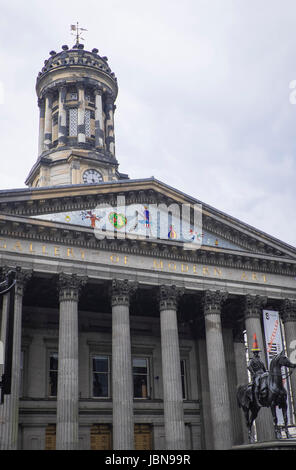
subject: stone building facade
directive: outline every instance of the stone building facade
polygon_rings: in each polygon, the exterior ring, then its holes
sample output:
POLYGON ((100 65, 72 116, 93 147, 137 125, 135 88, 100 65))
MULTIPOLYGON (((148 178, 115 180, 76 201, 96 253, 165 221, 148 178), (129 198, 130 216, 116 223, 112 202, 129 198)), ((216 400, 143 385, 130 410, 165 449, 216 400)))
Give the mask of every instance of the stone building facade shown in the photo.
MULTIPOLYGON (((147 210, 148 205, 189 206, 191 211, 199 201, 153 178, 134 180, 119 172, 115 152, 114 117, 117 82, 106 57, 101 57, 96 49, 87 52, 80 43, 73 47, 63 46, 61 52, 52 51, 37 79, 37 92, 40 115, 38 159, 26 179, 27 188, 0 191, 0 263, 2 276, 10 268, 16 271, 14 314, 12 389, 0 406, 0 449, 228 449, 247 440, 241 412, 236 403, 237 384, 247 383, 245 332, 250 346, 254 332, 263 348, 262 308, 280 310, 287 347, 296 336, 296 249, 206 204, 202 204, 203 238, 199 248, 184 249, 184 243, 176 237, 166 238, 144 236, 120 237, 121 222, 127 220, 117 210, 118 198, 124 197, 126 205, 147 210), (97 207, 109 207, 115 231, 115 238, 96 237, 97 207)), ((261 410, 257 425, 258 438, 267 440, 273 437, 272 421, 268 410, 261 410)), ((5 342, 9 300, 8 293, 1 300, 1 340, 5 342)), ((292 377, 295 410, 296 383, 292 377)), ((150 222, 144 217, 146 229, 150 222)))

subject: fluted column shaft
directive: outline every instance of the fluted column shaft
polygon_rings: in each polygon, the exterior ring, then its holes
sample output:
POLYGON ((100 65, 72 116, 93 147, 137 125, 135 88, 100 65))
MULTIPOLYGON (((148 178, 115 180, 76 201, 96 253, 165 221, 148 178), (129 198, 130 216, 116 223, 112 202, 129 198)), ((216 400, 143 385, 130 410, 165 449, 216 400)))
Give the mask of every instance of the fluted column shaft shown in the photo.
MULTIPOLYGON (((245 320, 245 325, 247 336, 247 340, 250 358, 252 354, 251 350, 253 343, 254 334, 256 334, 258 344, 262 352, 260 356, 267 370, 267 364, 264 345, 265 345, 261 324, 262 308, 267 303, 267 298, 259 295, 248 295, 245 298, 245 310, 244 314, 245 320)), ((270 409, 266 408, 261 408, 256 421, 256 428, 258 441, 270 440, 274 439, 274 433, 272 417, 270 409)))
POLYGON ((44 139, 44 149, 47 150, 49 149, 52 142, 52 109, 53 99, 52 94, 48 93, 45 98, 45 108, 44 139))
POLYGON ((113 446, 114 450, 132 450, 134 447, 134 429, 133 406, 133 387, 132 372, 131 349, 130 327, 129 308, 130 296, 135 288, 135 285, 126 280, 113 280, 111 292, 112 312, 112 383, 113 405, 113 446))
POLYGON ((79 424, 78 419, 79 394, 78 389, 78 305, 79 291, 84 281, 74 275, 60 274, 59 279, 59 298, 60 302, 59 335, 58 360, 58 380, 57 403, 57 419, 56 448, 59 450, 73 450, 78 449, 79 438, 78 435, 78 428, 79 424))
POLYGON ((61 146, 65 145, 67 142, 67 115, 65 106, 66 94, 67 90, 65 86, 63 86, 59 88, 59 103, 58 120, 58 145, 61 146))
MULTIPOLYGON (((285 299, 282 304, 281 315, 284 325, 284 331, 286 343, 288 357, 290 358, 291 362, 295 362, 296 338, 296 300, 285 299), (294 358, 290 355, 293 354, 294 358)), ((294 372, 290 377, 293 404, 294 408, 294 415, 296 412, 296 373, 294 372)))
POLYGON ((79 84, 78 87, 78 98, 79 102, 78 111, 78 128, 77 133, 78 133, 77 137, 78 143, 85 143, 86 141, 85 128, 85 91, 83 85, 79 84))
POLYGON ((164 405, 165 436, 166 444, 166 449, 171 450, 186 449, 183 401, 180 362, 180 357, 177 318, 177 304, 181 291, 174 286, 161 286, 159 302, 160 312, 161 344, 164 405))
POLYGON ((103 113, 102 96, 102 92, 100 89, 96 89, 95 92, 95 144, 96 148, 103 148, 104 144, 104 140, 103 113))
POLYGON ((228 294, 217 291, 206 291, 203 298, 204 306, 205 325, 209 380, 210 396, 214 449, 219 450, 230 449, 233 443, 230 404, 223 340, 221 324, 221 307, 223 302, 228 294))
POLYGON ((0 419, 1 423, 0 436, 0 450, 17 450, 18 446, 19 409, 19 400, 21 377, 21 349, 22 327, 22 307, 24 290, 27 282, 31 275, 31 271, 25 271, 17 267, 16 272, 15 299, 14 304, 13 338, 12 360, 11 381, 11 391, 10 395, 4 395, 4 403, 0 407, 0 419))
POLYGON ((44 99, 40 99, 39 101, 38 99, 39 113, 39 131, 38 150, 38 156, 41 155, 44 149, 44 142, 45 122, 45 101, 44 99))

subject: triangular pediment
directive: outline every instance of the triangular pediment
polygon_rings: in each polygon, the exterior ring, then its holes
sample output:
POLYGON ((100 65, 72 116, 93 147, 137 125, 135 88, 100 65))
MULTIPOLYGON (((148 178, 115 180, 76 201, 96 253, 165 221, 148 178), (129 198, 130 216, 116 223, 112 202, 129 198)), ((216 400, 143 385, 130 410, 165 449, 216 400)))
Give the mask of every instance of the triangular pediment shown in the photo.
MULTIPOLYGON (((0 191, 0 220, 2 214, 9 214, 21 219, 28 218, 38 224, 47 223, 65 227, 69 230, 92 229, 99 226, 98 221, 102 215, 102 210, 97 207, 108 206, 109 213, 105 215, 117 233, 122 233, 128 229, 133 236, 132 224, 138 222, 137 236, 141 239, 147 237, 147 228, 155 231, 160 222, 151 219, 155 226, 147 227, 147 219, 144 212, 154 205, 181 205, 200 206, 202 210, 202 226, 198 226, 197 230, 192 230, 192 218, 184 224, 183 230, 187 243, 191 232, 194 243, 199 242, 201 248, 219 251, 239 252, 247 254, 263 254, 268 257, 296 259, 296 249, 276 239, 173 188, 153 178, 138 180, 125 180, 95 185, 77 185, 42 188, 30 188, 6 191, 0 191), (138 218, 133 214, 129 214, 126 221, 121 212, 117 210, 119 197, 124 199, 127 206, 132 207, 138 212, 138 218), (118 225, 114 227, 115 217, 118 225)), ((168 226, 167 239, 170 244, 176 244, 183 241, 179 236, 178 231, 179 226, 172 217, 171 221, 172 231, 169 237, 170 227, 168 226)), ((197 245, 193 245, 192 249, 196 249, 197 245)))

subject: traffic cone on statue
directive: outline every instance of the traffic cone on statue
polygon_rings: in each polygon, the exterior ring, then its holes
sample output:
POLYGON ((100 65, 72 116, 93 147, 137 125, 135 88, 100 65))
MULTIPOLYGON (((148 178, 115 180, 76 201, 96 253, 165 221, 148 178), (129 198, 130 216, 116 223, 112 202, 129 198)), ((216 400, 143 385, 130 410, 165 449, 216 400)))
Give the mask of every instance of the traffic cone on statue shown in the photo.
POLYGON ((256 333, 254 333, 253 336, 253 346, 251 350, 253 352, 261 352, 261 350, 258 345, 258 341, 256 335, 256 333))

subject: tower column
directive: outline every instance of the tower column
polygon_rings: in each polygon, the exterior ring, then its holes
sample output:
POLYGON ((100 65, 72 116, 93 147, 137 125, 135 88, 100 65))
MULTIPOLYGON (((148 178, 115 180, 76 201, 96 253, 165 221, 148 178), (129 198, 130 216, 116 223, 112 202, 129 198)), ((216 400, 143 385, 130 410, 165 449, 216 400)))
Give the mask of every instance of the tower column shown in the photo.
POLYGON ((45 122, 44 127, 44 149, 47 150, 49 149, 52 142, 52 111, 53 97, 51 93, 47 92, 45 99, 45 122))
POLYGON ((205 291, 203 299, 205 322, 207 355, 209 380, 210 398, 212 421, 214 449, 217 450, 230 449, 233 443, 229 393, 224 349, 221 324, 221 307, 227 296, 227 292, 213 291, 205 291))
POLYGON ((86 280, 75 275, 61 273, 58 282, 60 307, 59 321, 58 371, 57 410, 57 422, 56 445, 57 450, 73 450, 78 449, 78 379, 78 302, 80 289, 86 280))
POLYGON ((105 100, 106 120, 106 143, 107 149, 114 157, 115 153, 115 147, 114 126, 114 109, 115 111, 114 99, 112 95, 108 94, 105 100))
POLYGON ((95 141, 95 145, 97 149, 103 148, 104 142, 103 112, 102 97, 102 91, 99 87, 95 88, 95 141))
POLYGON ((78 89, 78 100, 79 104, 78 109, 78 124, 77 137, 78 143, 84 143, 86 142, 85 129, 85 92, 83 84, 79 83, 77 87, 78 89))
POLYGON ((67 115, 65 107, 66 94, 67 92, 66 86, 63 86, 59 88, 59 95, 58 126, 58 145, 61 146, 65 145, 67 142, 67 115))
MULTIPOLYGON (((23 296, 26 284, 31 276, 31 271, 26 271, 17 266, 16 273, 15 298, 14 305, 13 336, 11 382, 11 391, 10 395, 4 395, 4 403, 0 405, 0 419, 1 423, 0 428, 0 450, 17 450, 18 444, 19 410, 19 401, 21 378, 21 349, 22 327, 22 310, 23 296)), ((8 308, 8 304, 5 302, 6 313, 7 314, 8 308)))
MULTIPOLYGON (((251 351, 254 334, 256 334, 259 346, 262 350, 263 353, 261 359, 267 369, 266 355, 265 355, 263 334, 261 324, 262 308, 267 302, 267 298, 262 296, 248 294, 245 298, 245 307, 244 311, 246 334, 247 332, 247 340, 249 352, 251 351)), ((270 409, 266 408, 261 408, 256 421, 257 437, 259 441, 270 440, 274 439, 274 431, 272 417, 270 409)))
MULTIPOLYGON (((282 318, 284 325, 284 331, 287 349, 287 353, 292 363, 296 361, 290 356, 296 348, 296 300, 289 299, 285 299, 282 304, 281 313, 282 318)), ((294 415, 296 412, 296 375, 294 372, 290 377, 292 393, 292 397, 294 409, 294 415)))
POLYGON ((39 112, 39 132, 38 151, 38 155, 39 157, 42 153, 44 149, 44 141, 45 121, 45 102, 44 98, 38 100, 39 112))
POLYGON ((177 318, 177 304, 182 291, 174 286, 161 286, 159 293, 160 323, 161 331, 161 345, 162 365, 164 404, 164 413, 165 429, 166 449, 171 450, 179 450, 186 449, 184 417, 181 376, 179 344, 177 318))
POLYGON ((130 326, 129 309, 130 297, 136 286, 127 280, 113 280, 111 291, 112 313, 112 383, 113 405, 113 446, 114 450, 132 450, 134 447, 134 429, 133 406, 133 385, 132 372, 131 349, 130 326))

